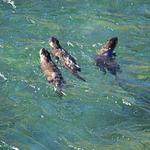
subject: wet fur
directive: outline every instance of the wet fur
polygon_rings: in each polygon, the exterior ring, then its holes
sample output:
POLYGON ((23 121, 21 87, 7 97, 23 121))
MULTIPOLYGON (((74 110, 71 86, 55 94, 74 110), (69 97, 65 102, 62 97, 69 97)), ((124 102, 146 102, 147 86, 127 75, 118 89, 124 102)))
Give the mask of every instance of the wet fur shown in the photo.
POLYGON ((47 80, 50 84, 55 85, 53 86, 57 89, 61 89, 63 85, 65 82, 60 71, 53 61, 51 59, 50 54, 47 50, 43 48, 43 49, 40 50, 40 65, 43 72, 47 78, 47 80))
POLYGON ((79 79, 83 81, 85 81, 85 79, 81 77, 78 73, 79 72, 81 72, 81 68, 77 65, 75 58, 68 53, 65 49, 63 49, 59 43, 59 42, 56 38, 52 37, 50 41, 49 42, 49 43, 52 48, 51 53, 57 60, 58 62, 58 60, 62 63, 64 67, 68 69, 71 73, 79 79))
POLYGON ((116 75, 118 71, 119 72, 120 71, 120 67, 118 63, 115 61, 116 53, 115 54, 114 50, 118 42, 118 38, 116 37, 112 37, 114 38, 109 39, 101 48, 98 52, 95 59, 96 63, 96 67, 97 65, 100 69, 102 71, 105 73, 107 72, 105 71, 109 71, 111 74, 116 75))

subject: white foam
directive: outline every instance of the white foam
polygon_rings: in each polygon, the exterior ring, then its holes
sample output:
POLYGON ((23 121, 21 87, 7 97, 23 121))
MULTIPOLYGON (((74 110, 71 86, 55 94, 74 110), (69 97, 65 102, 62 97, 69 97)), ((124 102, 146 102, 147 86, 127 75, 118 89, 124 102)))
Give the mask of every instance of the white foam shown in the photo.
POLYGON ((95 48, 96 46, 96 44, 94 44, 91 46, 95 48))
POLYGON ((7 78, 1 73, 0 72, 0 77, 1 77, 5 80, 7 80, 7 78))
POLYGON ((84 148, 77 147, 70 144, 69 146, 68 144, 68 147, 73 149, 76 150, 84 150, 84 148))
POLYGON ((3 0, 3 2, 5 2, 9 4, 14 8, 12 9, 16 9, 16 5, 15 5, 13 0, 3 0))
MULTIPOLYGON (((20 149, 14 146, 10 146, 10 148, 12 148, 14 150, 18 150, 20 149)), ((3 141, 0 142, 4 143, 2 144, 9 145, 3 141)))
POLYGON ((15 150, 19 150, 19 148, 12 146, 12 149, 15 150))
POLYGON ((73 42, 72 44, 69 40, 67 43, 68 46, 70 46, 74 47, 73 42))
POLYGON ((4 46, 2 45, 0 45, 0 48, 4 48, 4 46))
POLYGON ((41 118, 44 118, 44 115, 41 115, 41 118))
POLYGON ((123 104, 130 106, 131 106, 131 103, 130 103, 124 99, 122 99, 123 104))
POLYGON ((29 86, 35 89, 36 87, 34 85, 30 84, 29 86))

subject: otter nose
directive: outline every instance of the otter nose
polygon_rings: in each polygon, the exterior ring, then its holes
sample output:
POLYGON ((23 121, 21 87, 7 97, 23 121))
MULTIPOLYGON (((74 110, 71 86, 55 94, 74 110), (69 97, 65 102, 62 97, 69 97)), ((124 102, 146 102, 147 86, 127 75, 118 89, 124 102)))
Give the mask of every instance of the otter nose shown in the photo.
POLYGON ((118 41, 118 37, 114 37, 112 38, 114 41, 118 41))

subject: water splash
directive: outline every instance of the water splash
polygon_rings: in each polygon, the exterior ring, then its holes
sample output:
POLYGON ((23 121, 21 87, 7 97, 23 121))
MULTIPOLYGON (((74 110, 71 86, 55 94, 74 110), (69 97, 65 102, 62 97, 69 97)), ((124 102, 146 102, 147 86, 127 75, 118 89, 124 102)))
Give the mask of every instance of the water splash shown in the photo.
POLYGON ((9 150, 18 150, 20 149, 14 146, 11 146, 4 142, 5 141, 0 141, 0 149, 3 148, 1 149, 6 148, 9 150))
POLYGON ((16 9, 16 6, 13 0, 3 0, 3 2, 10 4, 13 8, 14 9, 16 9))
POLYGON ((7 78, 1 73, 0 72, 0 77, 2 77, 6 82, 7 78))
POLYGON ((131 103, 130 103, 124 99, 122 99, 123 104, 130 106, 131 106, 131 103))

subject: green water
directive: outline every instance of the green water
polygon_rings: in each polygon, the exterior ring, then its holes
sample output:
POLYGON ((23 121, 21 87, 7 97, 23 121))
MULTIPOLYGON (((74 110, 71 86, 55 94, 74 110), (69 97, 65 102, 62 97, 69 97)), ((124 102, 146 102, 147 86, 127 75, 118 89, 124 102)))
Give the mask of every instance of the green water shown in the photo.
POLYGON ((16 0, 8 2, 10 0, 1 0, 0 3, 0 150, 99 150, 150 150, 150 51, 150 0, 145 0, 83 0, 16 0), (86 83, 78 80, 63 68, 59 66, 67 83, 66 87, 64 90, 67 95, 61 99, 58 96, 47 82, 39 67, 39 49, 43 47, 49 49, 48 41, 50 36, 56 36, 64 47, 70 51, 70 53, 76 57, 82 69, 81 75, 87 79, 86 83), (121 67, 122 73, 119 73, 117 79, 112 75, 108 73, 105 75, 96 68, 93 59, 97 50, 108 38, 114 36, 118 36, 119 42, 116 49, 117 55, 117 61, 121 67))

